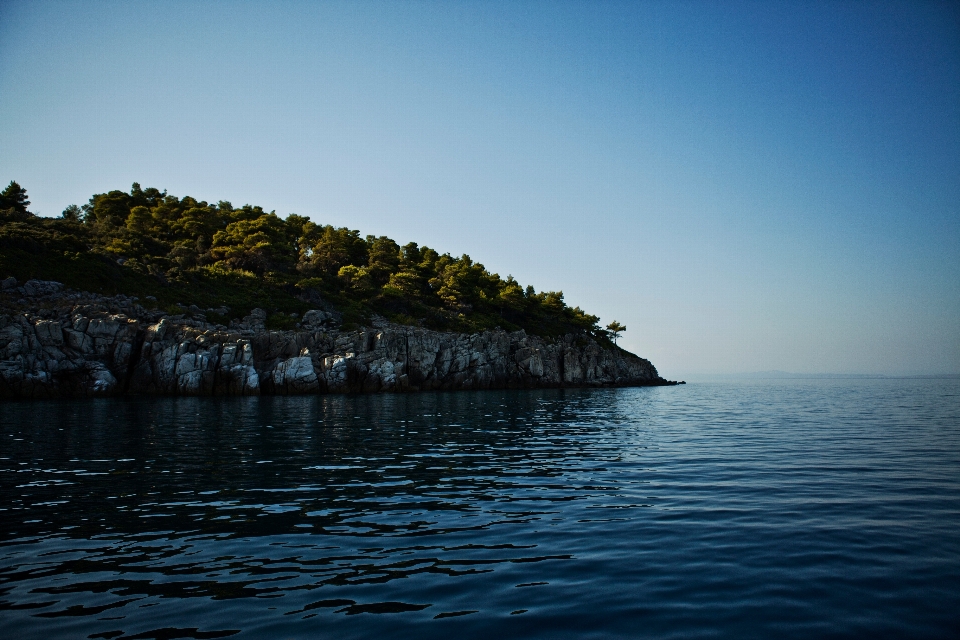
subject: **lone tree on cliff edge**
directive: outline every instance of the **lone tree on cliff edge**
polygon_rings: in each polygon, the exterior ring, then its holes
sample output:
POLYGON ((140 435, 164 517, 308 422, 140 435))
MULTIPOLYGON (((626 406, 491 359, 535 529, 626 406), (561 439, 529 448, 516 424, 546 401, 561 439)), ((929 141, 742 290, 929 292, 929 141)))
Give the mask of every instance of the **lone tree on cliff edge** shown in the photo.
POLYGON ((615 344, 619 334, 625 331, 626 327, 615 320, 606 326, 606 329, 613 339, 615 344))

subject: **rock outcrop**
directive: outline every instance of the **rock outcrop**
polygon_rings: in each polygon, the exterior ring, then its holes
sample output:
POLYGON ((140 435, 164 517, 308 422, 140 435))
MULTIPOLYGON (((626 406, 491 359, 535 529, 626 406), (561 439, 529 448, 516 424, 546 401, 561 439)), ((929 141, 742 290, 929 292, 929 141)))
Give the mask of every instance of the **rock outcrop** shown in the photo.
POLYGON ((266 313, 258 309, 229 326, 209 324, 198 308, 192 317, 147 310, 134 298, 119 296, 111 298, 64 290, 58 283, 33 281, 19 285, 11 279, 2 282, 3 312, 0 316, 0 399, 103 396, 129 394, 160 395, 229 395, 405 392, 427 390, 609 386, 640 386, 674 384, 662 379, 650 362, 622 350, 602 346, 590 337, 569 335, 553 340, 498 329, 470 335, 446 333, 382 322, 355 331, 339 330, 336 313, 319 310, 307 311, 295 331, 272 331, 265 328, 266 313))

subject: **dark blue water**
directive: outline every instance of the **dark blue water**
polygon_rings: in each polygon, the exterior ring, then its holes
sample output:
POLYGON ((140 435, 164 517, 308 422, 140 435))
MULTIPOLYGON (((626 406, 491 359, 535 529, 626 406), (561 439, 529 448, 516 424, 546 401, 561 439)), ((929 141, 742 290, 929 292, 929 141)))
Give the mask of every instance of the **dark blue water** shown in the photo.
POLYGON ((0 404, 0 633, 3 638, 428 637, 957 637, 960 632, 960 380, 856 380, 702 384, 668 388, 241 399, 162 399, 0 404))

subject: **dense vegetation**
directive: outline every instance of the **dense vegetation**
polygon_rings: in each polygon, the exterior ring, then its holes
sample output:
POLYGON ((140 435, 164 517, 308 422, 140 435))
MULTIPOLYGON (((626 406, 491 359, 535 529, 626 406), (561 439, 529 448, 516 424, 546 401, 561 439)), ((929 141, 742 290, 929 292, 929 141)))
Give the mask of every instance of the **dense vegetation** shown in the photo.
POLYGON ((231 317, 240 317, 254 307, 266 308, 275 327, 291 326, 291 315, 319 305, 321 299, 342 313, 347 324, 365 323, 375 313, 397 322, 445 330, 472 331, 498 326, 546 336, 589 332, 606 341, 607 333, 597 327, 598 318, 565 304, 562 292, 536 292, 532 286, 523 287, 511 277, 503 279, 466 255, 455 257, 411 242, 402 247, 386 236, 361 236, 357 230, 315 223, 305 216, 293 214, 282 218, 257 206, 236 207, 225 201, 212 204, 189 197, 181 198, 134 183, 129 192, 117 191, 94 195, 86 205, 67 207, 60 218, 42 218, 29 213, 26 191, 13 181, 0 195, 0 277, 55 279, 71 287, 91 291, 155 297, 162 307, 194 304, 202 308, 227 306, 231 317))

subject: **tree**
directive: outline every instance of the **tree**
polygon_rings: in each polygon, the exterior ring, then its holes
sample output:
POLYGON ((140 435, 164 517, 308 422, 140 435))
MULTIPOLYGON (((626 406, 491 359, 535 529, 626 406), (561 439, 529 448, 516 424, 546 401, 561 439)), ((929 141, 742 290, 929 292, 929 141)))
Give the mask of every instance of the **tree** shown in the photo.
POLYGON ((93 216, 90 221, 99 227, 98 231, 105 233, 111 229, 115 229, 125 225, 126 219, 130 212, 130 196, 123 191, 113 190, 106 194, 96 194, 91 199, 93 216))
MULTIPOLYGON (((152 216, 148 208, 144 206, 135 206, 131 211, 126 220, 126 227, 132 231, 143 233, 147 233, 153 221, 152 216)), ((66 215, 66 211, 63 213, 66 215)))
POLYGON ((498 295, 498 299, 500 308, 500 316, 503 317, 504 308, 519 312, 523 309, 524 299, 523 290, 512 275, 508 275, 507 281, 501 281, 498 295))
POLYGON ((353 265, 346 265, 341 267, 338 273, 338 277, 349 287, 358 292, 367 293, 371 291, 374 287, 368 267, 360 267, 353 265))
POLYGON ((626 327, 615 320, 606 326, 607 332, 611 335, 613 339, 615 344, 619 334, 625 331, 626 327))
POLYGON ((214 234, 210 251, 211 257, 216 261, 223 261, 229 268, 249 270, 260 275, 269 270, 282 270, 293 265, 297 255, 287 234, 288 226, 272 211, 271 213, 263 214, 254 219, 250 219, 245 216, 227 225, 225 229, 214 234))
POLYGON ((61 215, 63 219, 75 222, 80 222, 82 219, 83 211, 77 204, 71 204, 64 209, 61 215))
POLYGON ((344 228, 335 228, 329 225, 322 227, 309 222, 304 224, 304 236, 298 240, 300 255, 297 269, 306 274, 336 277, 341 268, 348 265, 365 266, 368 260, 368 247, 357 231, 344 228))
POLYGON ((368 249, 368 272, 379 287, 388 282, 390 275, 398 271, 401 251, 399 245, 391 239, 385 236, 375 237, 371 235, 366 238, 368 249))
POLYGON ((28 213, 27 207, 31 204, 27 197, 27 191, 14 181, 11 181, 7 187, 0 193, 0 210, 14 209, 17 213, 22 214, 28 213))

